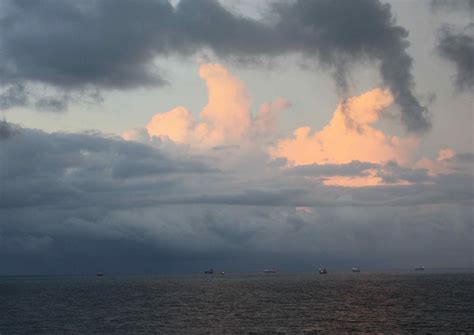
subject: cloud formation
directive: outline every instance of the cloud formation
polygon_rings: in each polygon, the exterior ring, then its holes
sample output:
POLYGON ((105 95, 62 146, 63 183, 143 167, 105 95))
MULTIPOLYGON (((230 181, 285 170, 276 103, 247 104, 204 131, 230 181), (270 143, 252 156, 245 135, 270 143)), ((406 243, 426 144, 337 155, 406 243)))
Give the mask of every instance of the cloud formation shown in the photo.
MULTIPOLYGON (((260 160, 256 166, 266 169, 267 153, 272 158, 270 165, 274 168, 290 168, 289 175, 294 175, 295 171, 318 171, 319 176, 305 175, 327 185, 353 187, 375 186, 387 184, 407 184, 423 182, 430 182, 427 173, 432 176, 449 170, 440 170, 440 165, 427 158, 423 158, 415 164, 413 160, 418 148, 419 139, 414 136, 399 137, 386 134, 374 126, 394 100, 388 89, 374 89, 359 96, 350 98, 338 105, 329 123, 319 131, 312 134, 311 126, 301 127, 295 130, 294 137, 282 138, 277 126, 278 113, 288 108, 290 104, 282 98, 263 104, 256 115, 251 114, 251 99, 243 83, 219 64, 201 64, 199 73, 208 86, 208 102, 201 112, 199 121, 184 107, 177 107, 167 112, 155 114, 144 129, 131 129, 123 132, 122 138, 145 143, 157 142, 161 145, 178 145, 181 149, 200 150, 204 154, 219 158, 226 157, 226 168, 246 169, 255 174, 256 169, 247 169, 248 160, 260 160), (290 169, 296 166, 302 169, 290 169)), ((448 155, 451 149, 445 149, 440 153, 448 155)))
POLYGON ((462 31, 457 31, 453 29, 445 28, 441 30, 437 48, 438 51, 441 56, 454 64, 456 68, 456 77, 455 82, 458 89, 471 92, 474 87, 474 27, 467 27, 462 31))
POLYGON ((229 271, 261 270, 270 263, 284 270, 311 270, 316 262, 326 262, 334 267, 350 267, 354 262, 366 268, 408 266, 421 262, 428 266, 468 266, 472 260, 472 204, 474 200, 472 164, 472 155, 443 152, 439 159, 451 163, 452 172, 430 176, 427 184, 422 170, 412 170, 391 162, 384 165, 366 162, 298 167, 282 171, 280 166, 248 160, 245 165, 255 168, 254 176, 240 169, 215 170, 215 160, 203 155, 195 157, 183 152, 175 152, 173 156, 157 148, 161 143, 143 144, 100 135, 53 133, 19 127, 3 122, 0 127, 0 257, 2 274, 61 273, 93 273, 99 270, 109 273, 190 272, 213 266, 229 271), (391 180, 385 186, 353 188, 323 185, 320 178, 336 175, 342 176, 363 175, 367 169, 375 169, 391 180), (405 185, 397 185, 393 178, 412 181, 405 185), (258 170, 265 171, 255 178, 258 170))
POLYGON ((273 158, 284 157, 291 163, 296 165, 309 164, 326 164, 331 163, 346 164, 356 160, 373 163, 382 163, 392 160, 402 163, 406 163, 410 154, 417 147, 417 140, 413 137, 402 138, 395 136, 388 136, 371 125, 380 119, 382 111, 393 103, 393 98, 388 90, 375 89, 359 96, 351 98, 344 104, 339 104, 330 122, 321 130, 312 134, 311 127, 301 127, 295 130, 293 137, 279 140, 276 146, 270 151, 273 158))
MULTIPOLYGON (((2 51, 0 55, 0 82, 8 91, 12 85, 47 84, 60 94, 101 89, 124 89, 164 85, 166 81, 155 64, 156 58, 172 55, 190 56, 207 48, 220 58, 246 61, 291 54, 297 54, 331 69, 341 94, 347 95, 349 69, 356 62, 377 61, 380 65, 380 73, 384 83, 389 88, 401 110, 401 120, 409 131, 422 131, 430 127, 427 111, 419 102, 414 92, 414 79, 411 71, 412 59, 406 51, 408 30, 396 25, 389 5, 376 0, 364 0, 356 2, 337 0, 278 2, 270 3, 266 10, 266 19, 257 20, 232 13, 215 0, 181 0, 175 8, 167 0, 148 0, 137 2, 107 0, 98 2, 71 3, 54 0, 43 0, 32 3, 6 0, 2 4, 2 14, 0 18, 0 40, 2 51)), ((63 108, 59 103, 39 103, 41 107, 63 108)))
MULTIPOLYGON (((155 137, 161 140, 170 140, 175 143, 187 145, 196 148, 207 148, 234 145, 248 145, 251 140, 261 140, 275 135, 277 130, 277 114, 289 107, 289 103, 282 98, 277 98, 275 101, 263 104, 257 114, 253 116, 251 112, 251 100, 243 83, 226 69, 218 64, 201 64, 199 68, 199 74, 206 83, 208 94, 208 102, 199 115, 199 120, 195 119, 191 112, 184 107, 177 107, 167 112, 155 114, 146 126, 146 130, 151 138, 155 137)), ((127 131, 124 138, 129 136, 127 131)))
POLYGON ((433 12, 458 12, 466 15, 465 19, 458 20, 455 26, 449 25, 444 25, 439 31, 437 44, 436 48, 439 55, 453 64, 456 69, 455 83, 458 90, 463 91, 471 92, 474 86, 474 67, 472 59, 474 58, 474 27, 472 23, 472 16, 474 13, 474 0, 431 0, 430 4, 433 12))

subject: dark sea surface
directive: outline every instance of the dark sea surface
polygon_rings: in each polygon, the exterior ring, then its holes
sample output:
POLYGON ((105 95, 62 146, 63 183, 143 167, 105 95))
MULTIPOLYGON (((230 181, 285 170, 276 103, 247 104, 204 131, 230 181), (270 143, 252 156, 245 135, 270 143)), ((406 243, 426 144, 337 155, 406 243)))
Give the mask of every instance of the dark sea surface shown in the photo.
POLYGON ((145 277, 130 276, 78 277, 0 277, 0 331, 1 335, 16 334, 91 334, 114 333, 129 334, 206 333, 217 334, 240 333, 275 333, 362 332, 474 332, 474 273, 432 273, 428 271, 407 273, 330 273, 326 275, 312 274, 247 274, 205 275, 166 277, 153 276, 145 277))

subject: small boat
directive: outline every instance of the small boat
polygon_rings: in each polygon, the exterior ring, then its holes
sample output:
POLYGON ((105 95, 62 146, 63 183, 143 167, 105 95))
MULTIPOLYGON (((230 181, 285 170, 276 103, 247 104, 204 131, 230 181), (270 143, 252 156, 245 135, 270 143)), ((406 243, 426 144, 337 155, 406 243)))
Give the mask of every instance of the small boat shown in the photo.
POLYGON ((415 267, 415 269, 413 270, 417 271, 421 271, 425 270, 424 266, 423 265, 415 267))
POLYGON ((358 267, 353 267, 352 270, 353 273, 359 273, 360 272, 360 268, 358 267))
POLYGON ((267 273, 277 273, 277 270, 273 269, 264 269, 264 271, 262 272, 267 273))
POLYGON ((325 268, 319 268, 319 274, 327 274, 327 269, 325 268))
POLYGON ((214 271, 211 267, 211 269, 204 271, 204 274, 214 274, 214 271))
POLYGON ((222 271, 221 270, 220 275, 225 275, 225 273, 226 272, 222 271))
POLYGON ((101 272, 97 272, 96 275, 98 277, 102 277, 104 274, 101 272))

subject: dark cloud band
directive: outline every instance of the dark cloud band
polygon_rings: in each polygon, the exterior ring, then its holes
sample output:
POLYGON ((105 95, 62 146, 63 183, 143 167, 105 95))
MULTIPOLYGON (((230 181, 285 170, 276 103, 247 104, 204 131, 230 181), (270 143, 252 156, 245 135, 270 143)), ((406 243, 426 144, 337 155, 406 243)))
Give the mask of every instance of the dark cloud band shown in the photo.
POLYGON ((462 31, 457 31, 447 28, 442 29, 439 38, 437 49, 440 55, 455 65, 456 69, 456 77, 455 82, 458 89, 468 91, 474 90, 474 26, 472 27, 468 27, 462 31))
MULTIPOLYGON (((257 20, 237 15, 226 9, 216 0, 181 0, 175 9, 167 0, 146 0, 137 2, 118 0, 67 2, 54 0, 26 1, 3 0, 0 21, 0 84, 7 86, 16 83, 36 83, 47 84, 59 90, 68 91, 91 89, 126 89, 143 86, 159 86, 167 83, 153 62, 156 57, 174 55, 191 55, 207 47, 220 57, 242 61, 296 53, 330 68, 341 93, 347 93, 347 79, 349 66, 357 61, 376 60, 380 62, 380 71, 383 81, 391 90, 402 112, 401 118, 409 131, 419 131, 429 128, 428 112, 418 101, 414 92, 414 80, 411 72, 412 60, 406 51, 408 31, 395 24, 390 6, 377 0, 362 0, 358 1, 330 0, 283 2, 273 2, 267 9, 268 19, 257 20)), ((39 101, 39 107, 58 109, 66 106, 62 100, 39 101)))

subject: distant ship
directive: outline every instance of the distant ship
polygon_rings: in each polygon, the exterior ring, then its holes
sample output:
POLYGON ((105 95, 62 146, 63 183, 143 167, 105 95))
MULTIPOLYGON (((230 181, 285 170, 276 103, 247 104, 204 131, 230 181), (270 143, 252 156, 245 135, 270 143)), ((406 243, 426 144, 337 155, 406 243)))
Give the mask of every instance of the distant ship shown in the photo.
POLYGON ((424 266, 422 264, 421 266, 415 267, 415 269, 413 270, 417 271, 421 271, 425 270, 424 266))
POLYGON ((319 268, 319 274, 327 274, 327 269, 325 268, 319 268))
POLYGON ((277 273, 277 270, 273 269, 266 269, 262 272, 267 273, 277 273))
POLYGON ((352 270, 353 273, 359 273, 360 272, 360 268, 358 267, 353 267, 352 270))
POLYGON ((203 272, 206 274, 214 274, 214 270, 212 268, 203 272))
POLYGON ((221 270, 220 275, 225 275, 225 273, 226 272, 222 271, 221 270))
POLYGON ((96 275, 98 277, 102 277, 104 274, 101 272, 97 272, 96 275))

